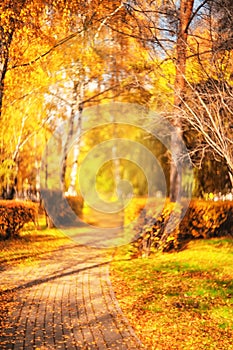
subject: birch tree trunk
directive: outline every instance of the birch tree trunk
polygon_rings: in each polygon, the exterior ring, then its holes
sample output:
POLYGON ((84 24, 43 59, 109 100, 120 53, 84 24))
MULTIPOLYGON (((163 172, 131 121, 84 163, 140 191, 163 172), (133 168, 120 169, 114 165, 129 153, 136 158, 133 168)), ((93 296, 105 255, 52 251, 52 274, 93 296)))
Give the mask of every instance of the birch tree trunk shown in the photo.
POLYGON ((68 126, 67 135, 63 149, 62 159, 61 166, 61 176, 60 174, 61 189, 64 194, 65 190, 65 178, 67 166, 68 150, 73 136, 74 128, 75 110, 77 104, 78 90, 79 82, 75 81, 74 82, 72 94, 72 100, 71 113, 70 117, 68 121, 68 126))
POLYGON ((69 148, 75 136, 76 141, 73 148, 73 161, 71 169, 71 175, 70 184, 67 192, 69 196, 70 195, 76 195, 75 185, 76 181, 76 177, 78 168, 78 158, 80 150, 80 141, 82 126, 82 113, 83 109, 84 87, 84 81, 82 78, 78 81, 74 81, 72 97, 71 114, 68 122, 68 126, 67 137, 64 145, 63 152, 61 170, 61 189, 64 194, 66 189, 65 182, 65 178, 67 167, 67 160, 69 148), (77 121, 74 120, 77 119, 77 121))
MULTIPOLYGON (((80 152, 80 144, 82 128, 82 113, 83 109, 82 102, 83 98, 83 94, 82 91, 79 95, 79 101, 80 101, 78 109, 77 127, 77 131, 75 135, 75 143, 73 147, 73 160, 70 177, 70 182, 69 187, 67 193, 71 196, 76 196, 77 194, 76 187, 75 189, 77 175, 78 169, 78 160, 80 152)), ((81 91, 84 90, 81 87, 81 91)))

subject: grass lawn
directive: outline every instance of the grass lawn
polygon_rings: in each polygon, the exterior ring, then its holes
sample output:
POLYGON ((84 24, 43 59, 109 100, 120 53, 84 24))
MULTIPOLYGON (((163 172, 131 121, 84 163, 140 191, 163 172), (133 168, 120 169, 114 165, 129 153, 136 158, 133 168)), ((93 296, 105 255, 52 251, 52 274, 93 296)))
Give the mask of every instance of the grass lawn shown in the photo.
POLYGON ((111 275, 112 283, 121 307, 147 350, 186 349, 203 349, 228 350, 233 349, 233 238, 222 238, 222 239, 200 240, 190 242, 185 250, 177 253, 154 253, 148 258, 129 259, 129 246, 119 248, 111 267, 111 275))

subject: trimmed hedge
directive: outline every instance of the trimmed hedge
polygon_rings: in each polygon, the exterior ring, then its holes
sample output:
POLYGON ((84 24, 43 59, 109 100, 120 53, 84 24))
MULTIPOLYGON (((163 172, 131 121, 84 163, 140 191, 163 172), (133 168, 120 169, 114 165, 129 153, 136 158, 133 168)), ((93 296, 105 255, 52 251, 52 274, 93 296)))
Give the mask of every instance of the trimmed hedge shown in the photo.
POLYGON ((34 203, 21 201, 11 200, 0 200, 0 236, 5 239, 8 239, 14 236, 18 236, 20 231, 27 222, 33 222, 36 227, 37 220, 38 206, 34 203))
POLYGON ((218 201, 218 202, 199 200, 192 200, 185 214, 183 207, 178 207, 173 203, 167 202, 162 212, 158 215, 151 212, 142 211, 140 215, 138 224, 135 228, 137 231, 137 236, 133 244, 137 249, 136 256, 149 255, 152 248, 165 252, 173 250, 180 250, 184 245, 184 244, 193 239, 217 237, 229 235, 233 235, 233 201, 218 201), (171 217, 173 222, 176 222, 173 227, 172 231, 167 230, 167 226, 171 217), (184 218, 180 221, 180 217, 184 218))
POLYGON ((187 238, 208 238, 229 235, 233 234, 233 201, 219 201, 217 202, 200 200, 198 201, 192 201, 185 216, 180 225, 182 237, 187 238))

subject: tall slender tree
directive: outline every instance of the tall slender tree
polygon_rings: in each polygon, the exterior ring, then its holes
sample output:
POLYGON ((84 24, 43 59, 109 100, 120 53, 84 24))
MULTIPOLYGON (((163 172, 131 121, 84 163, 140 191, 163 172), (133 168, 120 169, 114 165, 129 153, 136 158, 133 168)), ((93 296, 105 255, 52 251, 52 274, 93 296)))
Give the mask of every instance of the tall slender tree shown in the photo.
MULTIPOLYGON (((179 113, 183 102, 183 97, 185 93, 186 78, 186 69, 188 37, 189 25, 190 25, 193 11, 194 0, 181 0, 180 5, 178 19, 178 30, 176 44, 176 61, 175 65, 176 69, 175 77, 174 90, 174 106, 175 110, 179 113)), ((179 195, 180 190, 181 186, 182 176, 182 168, 180 159, 182 156, 181 142, 183 134, 183 129, 182 124, 179 118, 175 117, 173 121, 174 131, 172 131, 171 140, 171 144, 173 152, 173 156, 175 161, 171 161, 170 176, 170 197, 171 201, 176 201, 179 195)))

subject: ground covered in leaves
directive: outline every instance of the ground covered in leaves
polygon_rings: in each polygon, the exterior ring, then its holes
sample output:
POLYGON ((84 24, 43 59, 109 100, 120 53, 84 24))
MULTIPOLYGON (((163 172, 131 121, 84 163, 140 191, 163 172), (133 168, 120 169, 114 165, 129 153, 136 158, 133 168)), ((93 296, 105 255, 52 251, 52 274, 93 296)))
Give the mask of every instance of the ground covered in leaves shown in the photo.
POLYGON ((129 247, 120 248, 111 267, 111 278, 114 289, 123 311, 147 349, 153 350, 184 349, 208 349, 229 350, 233 348, 233 238, 215 239, 191 241, 186 249, 178 253, 154 253, 148 258, 130 259, 129 247))
POLYGON ((47 229, 45 228, 43 220, 41 220, 40 224, 40 229, 35 229, 34 224, 27 224, 18 237, 14 237, 8 240, 0 240, 0 269, 4 269, 8 266, 17 265, 21 264, 22 266, 25 264, 36 264, 41 258, 45 254, 52 252, 62 246, 73 243, 70 238, 64 235, 63 233, 56 229, 47 229))

